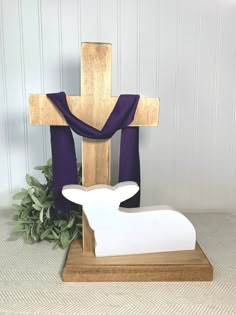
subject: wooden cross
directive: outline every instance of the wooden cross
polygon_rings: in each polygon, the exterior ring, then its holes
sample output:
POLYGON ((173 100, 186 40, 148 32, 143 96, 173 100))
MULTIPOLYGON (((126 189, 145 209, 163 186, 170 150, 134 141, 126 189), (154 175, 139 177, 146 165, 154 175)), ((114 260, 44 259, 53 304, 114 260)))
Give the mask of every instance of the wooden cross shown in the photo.
MULTIPOLYGON (((118 97, 111 97, 111 78, 112 72, 111 68, 112 52, 112 45, 105 43, 82 43, 81 74, 81 96, 67 96, 68 105, 73 114, 85 122, 100 130, 108 118, 117 101, 118 97)), ((82 182, 84 186, 90 186, 96 184, 110 184, 110 148, 111 140, 95 140, 84 138, 82 140, 82 165, 83 175, 82 182)), ((63 116, 45 95, 36 95, 32 94, 29 96, 30 112, 30 120, 33 125, 67 125, 63 116)), ((159 98, 140 98, 134 119, 130 126, 156 126, 158 121, 159 102, 159 98)), ((83 215, 83 252, 90 254, 94 254, 94 236, 85 215, 83 215)))

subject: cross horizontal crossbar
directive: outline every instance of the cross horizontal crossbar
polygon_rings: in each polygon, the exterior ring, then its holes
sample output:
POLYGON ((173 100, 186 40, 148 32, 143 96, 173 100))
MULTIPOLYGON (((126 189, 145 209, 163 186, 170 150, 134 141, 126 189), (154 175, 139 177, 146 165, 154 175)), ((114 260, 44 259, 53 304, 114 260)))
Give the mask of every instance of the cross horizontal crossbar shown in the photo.
MULTIPOLYGON (((31 124, 36 125, 68 125, 63 116, 49 99, 48 99, 46 95, 31 94, 29 97, 30 111, 30 120, 31 124)), ((69 107, 71 111, 76 117, 93 126, 94 127, 101 129, 109 116, 117 101, 118 97, 112 97, 101 100, 103 112, 103 119, 105 120, 99 122, 101 126, 97 126, 98 121, 95 116, 95 120, 91 122, 91 117, 94 115, 88 115, 88 111, 93 107, 94 99, 87 96, 86 97, 80 96, 67 96, 67 100, 69 107), (83 106, 84 103, 87 106, 83 106)), ((141 97, 139 102, 134 119, 130 126, 156 126, 158 122, 159 98, 145 98, 141 97)))

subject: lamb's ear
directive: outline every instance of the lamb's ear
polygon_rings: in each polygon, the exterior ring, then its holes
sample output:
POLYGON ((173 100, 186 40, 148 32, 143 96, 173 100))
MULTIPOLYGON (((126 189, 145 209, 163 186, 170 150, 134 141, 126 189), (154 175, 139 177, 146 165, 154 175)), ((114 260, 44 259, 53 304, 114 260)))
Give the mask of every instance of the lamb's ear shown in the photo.
POLYGON ((125 182, 122 182, 118 184, 114 187, 115 189, 116 195, 117 195, 120 202, 122 202, 130 198, 136 194, 139 190, 139 186, 134 182, 129 181, 125 182))
POLYGON ((86 193, 87 192, 85 187, 78 185, 65 185, 67 186, 63 186, 62 191, 63 196, 69 200, 77 204, 83 205, 84 204, 86 200, 86 195, 88 199, 88 197, 86 193))

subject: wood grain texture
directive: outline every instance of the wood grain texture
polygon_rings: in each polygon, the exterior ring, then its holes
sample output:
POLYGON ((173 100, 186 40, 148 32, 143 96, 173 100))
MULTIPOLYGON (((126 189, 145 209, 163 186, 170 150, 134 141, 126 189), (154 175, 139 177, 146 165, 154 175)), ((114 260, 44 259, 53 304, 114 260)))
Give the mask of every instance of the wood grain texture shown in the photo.
MULTIPOLYGON (((93 43, 82 43, 81 76, 81 96, 67 96, 68 104, 71 112, 77 117, 96 128, 101 130, 107 120, 117 101, 118 97, 111 97, 111 77, 112 73, 111 56, 111 44, 93 43)), ((67 125, 67 124, 63 116, 54 105, 47 97, 46 95, 38 95, 32 94, 29 95, 30 117, 31 124, 36 125, 67 125)), ((130 126, 156 126, 158 122, 159 102, 159 98, 140 98, 134 119, 130 126)))
POLYGON ((63 271, 63 280, 66 282, 87 282, 92 281, 96 282, 113 281, 195 281, 211 281, 213 278, 213 269, 210 263, 198 244, 196 245, 196 249, 192 251, 184 251, 137 255, 125 256, 103 257, 88 256, 82 250, 82 246, 81 241, 76 240, 71 244, 63 271))
MULTIPOLYGON (((84 115, 84 121, 98 129, 102 128, 110 113, 105 113, 107 106, 107 104, 101 100, 111 97, 111 53, 112 46, 108 44, 82 43, 82 50, 81 73, 81 92, 82 96, 87 98, 88 102, 82 102, 81 108, 84 115)), ((110 184, 110 140, 96 140, 83 138, 82 143, 82 154, 83 176, 82 182, 84 186, 90 186, 96 184, 110 184)), ((94 245, 95 247, 94 233, 90 227, 87 218, 83 212, 83 251, 91 255, 94 255, 94 245)))
MULTIPOLYGON (((101 130, 115 105, 117 101, 118 97, 101 98, 97 104, 102 110, 103 115, 97 120, 90 108, 93 108, 94 98, 85 96, 71 96, 67 95, 67 102, 72 113, 78 118, 101 130), (89 111, 90 115, 87 115, 89 111)), ((61 113, 57 109, 52 102, 48 99, 46 95, 40 94, 29 94, 30 118, 30 123, 34 125, 59 125, 64 126, 68 124, 61 113)), ((156 126, 158 123, 159 99, 155 98, 141 97, 139 101, 134 119, 130 126, 156 126)))
MULTIPOLYGON (((67 96, 68 104, 71 112, 77 117, 96 128, 101 130, 107 120, 117 101, 118 97, 111 97, 111 82, 112 68, 111 59, 112 55, 111 48, 111 44, 95 43, 82 43, 81 74, 81 96, 67 96)), ((52 102, 48 99, 46 95, 38 95, 32 94, 29 96, 30 116, 30 122, 34 125, 67 125, 67 124, 63 116, 57 109, 52 102)), ((158 122, 159 100, 158 98, 140 98, 134 119, 130 126, 156 126, 158 122)))

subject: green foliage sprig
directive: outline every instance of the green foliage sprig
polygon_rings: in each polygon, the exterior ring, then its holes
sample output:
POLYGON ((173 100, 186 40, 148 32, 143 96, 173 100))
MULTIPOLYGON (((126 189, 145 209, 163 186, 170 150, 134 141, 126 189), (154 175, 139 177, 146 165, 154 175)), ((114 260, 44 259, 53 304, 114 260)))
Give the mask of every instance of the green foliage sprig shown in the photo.
MULTIPOLYGON (((28 185, 28 189, 23 189, 12 197, 15 200, 19 200, 19 204, 13 204, 13 206, 17 211, 17 215, 15 216, 16 224, 14 231, 14 233, 21 234, 27 242, 32 243, 38 242, 42 240, 46 240, 55 243, 55 247, 59 246, 63 248, 67 247, 71 241, 82 237, 82 210, 80 206, 78 206, 78 211, 56 211, 54 207, 52 188, 52 161, 49 159, 46 165, 35 167, 35 169, 41 171, 45 178, 45 184, 40 183, 35 177, 26 175, 26 181, 28 185)), ((78 183, 81 184, 82 172, 81 164, 78 164, 78 183)))

